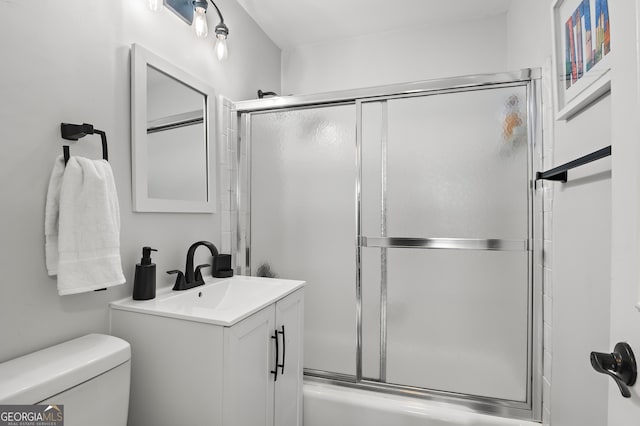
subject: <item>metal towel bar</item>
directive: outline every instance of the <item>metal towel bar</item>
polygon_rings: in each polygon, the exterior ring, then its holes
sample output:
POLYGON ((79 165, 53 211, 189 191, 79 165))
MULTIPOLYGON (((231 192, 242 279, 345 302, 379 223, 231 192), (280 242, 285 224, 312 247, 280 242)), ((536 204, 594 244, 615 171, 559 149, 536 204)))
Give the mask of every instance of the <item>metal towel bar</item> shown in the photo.
POLYGON ((597 160, 611 155, 611 146, 608 146, 599 150, 549 170, 544 172, 537 172, 536 176, 536 180, 548 180, 566 182, 568 174, 567 171, 574 168, 584 165, 597 160))

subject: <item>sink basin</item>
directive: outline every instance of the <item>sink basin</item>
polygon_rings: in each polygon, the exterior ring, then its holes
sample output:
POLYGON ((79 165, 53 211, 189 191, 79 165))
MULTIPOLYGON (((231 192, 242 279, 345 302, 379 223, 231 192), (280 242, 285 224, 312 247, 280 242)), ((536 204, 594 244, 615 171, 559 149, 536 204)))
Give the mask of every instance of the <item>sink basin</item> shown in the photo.
POLYGON ((243 276, 235 276, 227 279, 206 278, 205 285, 182 291, 159 291, 157 298, 146 301, 136 301, 129 298, 111 303, 112 309, 132 311, 177 318, 226 326, 230 326, 291 293, 304 285, 304 281, 277 279, 243 276))

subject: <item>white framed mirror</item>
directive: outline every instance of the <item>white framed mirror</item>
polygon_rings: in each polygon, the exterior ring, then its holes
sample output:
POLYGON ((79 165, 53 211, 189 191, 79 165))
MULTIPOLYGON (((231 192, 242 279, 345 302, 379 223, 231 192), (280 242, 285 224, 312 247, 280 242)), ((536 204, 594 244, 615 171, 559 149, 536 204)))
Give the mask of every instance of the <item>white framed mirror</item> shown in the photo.
POLYGON ((215 171, 212 167, 215 163, 214 122, 215 94, 213 88, 192 75, 137 44, 132 44, 131 57, 132 82, 131 88, 132 152, 132 181, 133 211, 140 212, 214 213, 216 208, 215 171))

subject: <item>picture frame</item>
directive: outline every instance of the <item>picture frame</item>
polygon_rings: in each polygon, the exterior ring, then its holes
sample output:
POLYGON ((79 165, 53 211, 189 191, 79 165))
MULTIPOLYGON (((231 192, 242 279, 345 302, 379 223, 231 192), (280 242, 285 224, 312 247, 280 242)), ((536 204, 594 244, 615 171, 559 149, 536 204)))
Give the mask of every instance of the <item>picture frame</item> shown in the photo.
POLYGON ((553 78, 553 86, 556 120, 567 120, 610 91, 611 85, 611 72, 612 56, 608 0, 555 0, 552 4, 553 78))

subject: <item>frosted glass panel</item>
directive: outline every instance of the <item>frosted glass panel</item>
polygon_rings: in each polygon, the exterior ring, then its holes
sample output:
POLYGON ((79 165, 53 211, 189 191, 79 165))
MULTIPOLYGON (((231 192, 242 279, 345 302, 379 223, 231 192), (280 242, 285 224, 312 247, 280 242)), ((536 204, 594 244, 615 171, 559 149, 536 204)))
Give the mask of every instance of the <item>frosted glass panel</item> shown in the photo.
POLYGON ((251 261, 252 275, 264 273, 266 263, 278 277, 306 280, 304 368, 355 375, 356 328, 355 293, 355 175, 355 105, 343 105, 327 107, 257 114, 253 115, 251 125, 251 261))
POLYGON ((529 240, 529 157, 525 86, 358 101, 363 116, 358 124, 355 105, 336 105, 254 113, 244 122, 250 141, 240 150, 241 180, 251 181, 250 196, 241 192, 240 213, 250 223, 248 256, 252 274, 306 280, 304 368, 356 376, 356 307, 361 305, 362 379, 403 386, 528 403, 531 333, 530 251, 434 250, 391 247, 399 240, 367 238, 368 247, 359 247, 360 263, 356 264, 356 187, 360 175, 360 215, 361 237, 383 237, 529 240), (361 171, 356 168, 356 126, 361 133, 361 171), (356 299, 356 275, 360 272, 361 304, 356 299))
MULTIPOLYGON (((362 235, 371 237, 528 239, 528 133, 526 129, 526 89, 522 86, 364 102, 362 106, 362 235)), ((435 250, 363 247, 361 253, 363 376, 392 384, 526 402, 529 334, 529 253, 467 250, 435 250)))
POLYGON ((382 230, 382 178, 383 174, 382 169, 384 155, 383 150, 383 137, 386 137, 386 129, 383 114, 386 113, 387 105, 386 101, 362 103, 362 146, 361 150, 362 188, 361 203, 363 215, 362 213, 361 233, 366 236, 381 236, 382 230))
MULTIPOLYGON (((379 196, 380 179, 367 169, 375 167, 375 151, 383 149, 377 140, 386 135, 386 187, 387 235, 398 237, 433 238, 481 238, 526 239, 528 234, 527 221, 528 168, 527 163, 526 90, 522 86, 389 100, 377 108, 386 109, 387 120, 386 131, 378 137, 373 130, 363 131, 363 136, 371 135, 363 143, 363 202, 369 205, 379 196)), ((379 209, 364 211, 363 228, 367 236, 381 235, 375 225, 379 220, 379 209)), ((367 125, 376 115, 385 116, 372 106, 363 110, 363 123, 367 125)))
POLYGON ((528 325, 528 253, 480 251, 388 249, 388 292, 387 325, 388 340, 387 363, 387 382, 466 394, 520 401, 526 400, 528 325))
POLYGON ((362 304, 362 373, 364 378, 369 379, 380 380, 381 325, 381 310, 383 305, 381 303, 381 253, 382 249, 374 248, 363 248, 361 252, 361 282, 362 304))

